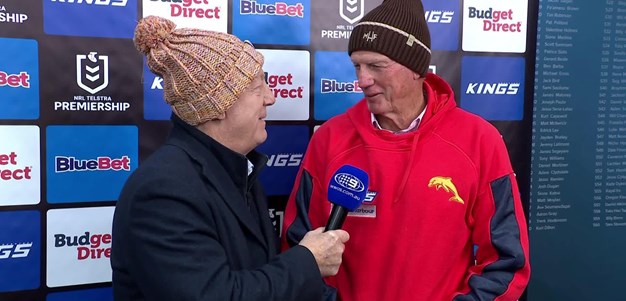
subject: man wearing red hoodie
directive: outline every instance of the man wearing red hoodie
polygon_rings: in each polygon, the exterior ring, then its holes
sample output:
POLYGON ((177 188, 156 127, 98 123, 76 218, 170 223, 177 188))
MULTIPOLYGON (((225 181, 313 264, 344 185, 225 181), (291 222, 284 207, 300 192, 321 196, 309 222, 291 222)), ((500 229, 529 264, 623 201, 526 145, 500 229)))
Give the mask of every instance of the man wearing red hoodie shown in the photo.
POLYGON ((344 113, 329 120, 317 130, 311 140, 286 208, 282 247, 295 246, 307 231, 326 224, 332 205, 327 199, 327 188, 334 172, 347 163, 368 172, 369 184, 367 198, 360 208, 349 214, 343 226, 352 236, 346 246, 342 266, 336 276, 325 278, 328 284, 337 289, 339 301, 409 300, 421 301, 517 300, 524 291, 530 276, 527 228, 515 177, 505 145, 498 131, 485 120, 457 107, 451 87, 440 77, 427 73, 431 55, 430 38, 422 4, 419 0, 386 0, 363 18, 355 27, 350 38, 348 51, 365 98, 344 113))

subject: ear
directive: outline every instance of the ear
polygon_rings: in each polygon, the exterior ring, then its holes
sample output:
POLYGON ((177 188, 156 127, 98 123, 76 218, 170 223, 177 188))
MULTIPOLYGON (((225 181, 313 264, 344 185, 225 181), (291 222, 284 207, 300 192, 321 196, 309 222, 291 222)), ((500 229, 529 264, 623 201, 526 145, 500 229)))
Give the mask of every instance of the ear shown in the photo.
POLYGON ((413 80, 417 80, 421 78, 421 76, 415 72, 412 72, 413 77, 412 78, 413 80))

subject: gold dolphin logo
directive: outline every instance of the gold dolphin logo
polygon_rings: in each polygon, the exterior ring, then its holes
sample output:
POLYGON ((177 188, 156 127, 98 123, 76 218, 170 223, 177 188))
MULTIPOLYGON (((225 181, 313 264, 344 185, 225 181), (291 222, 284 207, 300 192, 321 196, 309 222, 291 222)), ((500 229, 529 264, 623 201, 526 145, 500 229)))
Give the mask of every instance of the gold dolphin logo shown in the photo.
POLYGON ((454 194, 448 201, 454 201, 459 203, 464 204, 464 200, 460 197, 457 190, 450 177, 445 177, 437 176, 432 178, 431 178, 429 182, 428 187, 433 187, 437 190, 443 188, 445 192, 448 192, 454 194))

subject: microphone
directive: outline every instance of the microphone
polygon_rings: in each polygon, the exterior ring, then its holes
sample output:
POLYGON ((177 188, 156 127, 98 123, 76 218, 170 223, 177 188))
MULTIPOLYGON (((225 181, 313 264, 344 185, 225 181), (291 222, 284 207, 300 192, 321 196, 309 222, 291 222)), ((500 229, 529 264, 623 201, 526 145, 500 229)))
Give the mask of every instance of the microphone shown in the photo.
POLYGON ((325 231, 340 229, 348 213, 357 209, 363 201, 366 195, 369 182, 369 176, 365 171, 350 165, 343 165, 335 172, 330 181, 328 188, 328 199, 333 205, 330 216, 325 228, 325 231))

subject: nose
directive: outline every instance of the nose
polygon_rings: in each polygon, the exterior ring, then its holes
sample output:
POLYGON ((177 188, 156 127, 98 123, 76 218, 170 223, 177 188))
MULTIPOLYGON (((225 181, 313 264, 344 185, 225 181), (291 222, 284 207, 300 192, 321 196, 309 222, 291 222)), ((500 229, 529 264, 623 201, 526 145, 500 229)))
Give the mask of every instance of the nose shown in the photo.
POLYGON ((265 86, 265 90, 264 105, 266 106, 270 106, 274 104, 276 100, 272 91, 266 83, 265 86))
POLYGON ((365 89, 373 85, 374 85, 374 79, 371 75, 366 69, 366 68, 361 67, 356 70, 356 73, 359 86, 361 89, 365 89))

